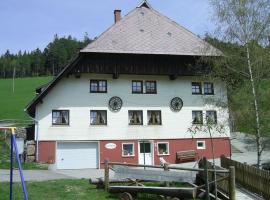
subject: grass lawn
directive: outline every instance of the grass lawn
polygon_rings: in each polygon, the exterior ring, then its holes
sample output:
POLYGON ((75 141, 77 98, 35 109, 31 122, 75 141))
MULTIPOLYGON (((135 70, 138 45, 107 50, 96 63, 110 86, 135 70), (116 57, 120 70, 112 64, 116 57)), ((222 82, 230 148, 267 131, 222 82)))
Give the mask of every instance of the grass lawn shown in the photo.
MULTIPOLYGON (((96 189, 94 185, 90 185, 86 179, 80 180, 59 180, 55 181, 35 182, 27 182, 26 185, 29 196, 29 199, 38 200, 75 200, 79 199, 90 200, 102 200, 119 199, 115 196, 110 196, 110 194, 104 192, 104 190, 96 189)), ((3 200, 9 199, 9 184, 5 183, 0 183, 0 199, 3 200)), ((19 200, 23 199, 23 192, 20 183, 14 183, 14 200, 19 200)))
POLYGON ((15 91, 13 94, 12 83, 12 79, 0 79, 0 120, 3 119, 14 119, 25 120, 29 119, 24 111, 24 109, 29 102, 35 97, 35 88, 36 88, 52 80, 52 77, 36 77, 34 78, 19 78, 15 79, 15 91))
MULTIPOLYGON (((1 132, 0 134, 0 169, 9 169, 10 165, 10 153, 8 144, 3 140, 3 137, 1 137, 1 132)), ((29 163, 22 163, 21 165, 23 169, 48 169, 48 166, 43 164, 33 163, 27 162, 29 163)), ((15 161, 15 154, 14 156, 14 168, 18 168, 17 161, 15 161)))
MULTIPOLYGON (((87 200, 115 200, 119 199, 117 194, 111 194, 107 193, 102 189, 96 189, 96 185, 90 185, 86 179, 79 180, 59 180, 55 181, 35 182, 27 182, 26 185, 29 196, 29 199, 38 200, 80 200, 80 199, 87 200)), ((4 200, 8 199, 9 195, 9 183, 0 183, 0 200, 4 200)), ((23 199, 23 195, 22 188, 20 183, 14 183, 14 200, 19 200, 23 199)), ((158 195, 142 194, 138 194, 138 197, 135 199, 144 200, 156 200, 158 195)))

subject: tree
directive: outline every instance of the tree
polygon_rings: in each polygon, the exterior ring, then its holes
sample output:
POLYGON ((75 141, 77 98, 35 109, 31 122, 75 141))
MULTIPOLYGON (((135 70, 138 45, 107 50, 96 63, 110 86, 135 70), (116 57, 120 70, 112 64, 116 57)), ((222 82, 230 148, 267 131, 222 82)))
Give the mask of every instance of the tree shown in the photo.
POLYGON ((223 135, 224 137, 229 130, 225 127, 229 127, 227 119, 227 105, 223 98, 218 98, 218 99, 211 97, 204 99, 206 105, 210 108, 214 108, 215 106, 219 106, 220 119, 218 121, 215 115, 198 116, 196 117, 195 118, 191 126, 188 130, 192 135, 193 136, 195 136, 199 134, 208 135, 206 136, 210 138, 211 146, 211 150, 213 167, 214 171, 213 176, 214 185, 215 199, 217 199, 217 180, 215 156, 215 148, 213 140, 213 137, 215 137, 218 135, 223 135), (215 104, 218 103, 219 105, 215 104))
MULTIPOLYGON (((270 0, 210 0, 212 6, 214 10, 214 19, 216 20, 218 27, 218 31, 224 39, 233 43, 235 42, 241 46, 243 54, 241 61, 245 68, 240 70, 236 69, 237 73, 241 72, 249 79, 253 101, 253 110, 255 114, 255 122, 257 153, 257 166, 261 168, 261 157, 263 149, 262 143, 261 122, 260 108, 258 102, 258 95, 257 90, 260 77, 260 73, 253 73, 264 69, 259 66, 263 56, 262 54, 258 55, 257 53, 256 46, 260 45, 264 48, 267 44, 270 33, 270 0), (260 56, 258 58, 254 55, 260 56)), ((230 56, 225 54, 225 58, 230 56)))

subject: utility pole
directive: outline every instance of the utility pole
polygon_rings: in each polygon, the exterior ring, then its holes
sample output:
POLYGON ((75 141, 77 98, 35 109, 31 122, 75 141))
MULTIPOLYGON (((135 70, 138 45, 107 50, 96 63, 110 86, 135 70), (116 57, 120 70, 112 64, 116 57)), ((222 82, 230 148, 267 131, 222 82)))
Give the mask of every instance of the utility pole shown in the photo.
POLYGON ((13 70, 13 94, 15 91, 15 81, 16 71, 16 67, 14 67, 13 70))

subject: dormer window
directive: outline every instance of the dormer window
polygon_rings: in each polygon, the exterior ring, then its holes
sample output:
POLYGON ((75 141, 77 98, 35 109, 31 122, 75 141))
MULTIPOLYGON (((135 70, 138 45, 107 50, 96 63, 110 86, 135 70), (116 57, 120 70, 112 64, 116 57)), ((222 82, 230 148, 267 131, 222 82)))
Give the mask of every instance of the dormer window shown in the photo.
POLYGON ((105 80, 90 80, 90 92, 93 93, 107 93, 107 81, 105 80))

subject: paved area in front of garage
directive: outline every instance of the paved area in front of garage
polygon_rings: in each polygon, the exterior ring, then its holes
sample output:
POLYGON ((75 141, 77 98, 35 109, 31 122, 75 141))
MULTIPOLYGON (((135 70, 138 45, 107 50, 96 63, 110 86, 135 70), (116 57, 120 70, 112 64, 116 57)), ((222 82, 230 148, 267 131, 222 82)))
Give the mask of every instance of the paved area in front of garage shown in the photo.
MULTIPOLYGON (((48 180, 65 179, 70 179, 71 177, 66 175, 60 174, 53 171, 47 170, 24 170, 23 173, 25 180, 26 181, 44 181, 48 180)), ((0 170, 0 182, 9 182, 10 178, 10 171, 8 170, 0 170)), ((14 170, 13 181, 16 182, 20 182, 20 175, 18 170, 14 170)))
MULTIPOLYGON (((23 172, 25 180, 26 181, 44 181, 48 180, 67 179, 80 179, 84 178, 87 179, 91 178, 93 179, 105 176, 103 175, 104 171, 103 170, 95 169, 84 169, 82 170, 54 170, 56 171, 50 170, 24 170, 23 172)), ((1 170, 0 168, 0 182, 9 182, 10 178, 10 171, 8 170, 1 170)), ((20 182, 20 175, 18 170, 14 170, 14 174, 13 179, 14 182, 20 182)), ((114 173, 109 173, 112 174, 114 173)))

